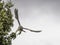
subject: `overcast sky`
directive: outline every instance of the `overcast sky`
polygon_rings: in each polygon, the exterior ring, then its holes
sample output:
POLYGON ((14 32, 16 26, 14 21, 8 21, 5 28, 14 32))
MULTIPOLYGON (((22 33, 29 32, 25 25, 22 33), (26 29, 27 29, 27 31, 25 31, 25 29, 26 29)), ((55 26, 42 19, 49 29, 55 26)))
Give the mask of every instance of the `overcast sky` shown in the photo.
MULTIPOLYGON (((22 25, 25 27, 33 29, 42 30, 42 32, 40 33, 32 33, 28 31, 25 33, 23 33, 15 39, 12 43, 14 45, 60 45, 60 1, 58 0, 11 0, 13 1, 15 5, 14 8, 18 8, 19 12, 19 19, 22 25)), ((13 31, 17 29, 18 25, 17 21, 15 19, 14 24, 13 31)))

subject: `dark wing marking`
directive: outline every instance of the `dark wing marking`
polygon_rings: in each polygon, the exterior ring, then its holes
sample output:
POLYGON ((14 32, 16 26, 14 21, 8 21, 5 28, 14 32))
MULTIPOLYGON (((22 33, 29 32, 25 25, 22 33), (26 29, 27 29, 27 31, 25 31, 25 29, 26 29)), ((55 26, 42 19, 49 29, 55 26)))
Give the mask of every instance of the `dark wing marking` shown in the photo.
POLYGON ((18 9, 15 8, 14 13, 15 13, 15 17, 17 20, 19 24, 20 25, 21 25, 19 21, 18 14, 18 9))

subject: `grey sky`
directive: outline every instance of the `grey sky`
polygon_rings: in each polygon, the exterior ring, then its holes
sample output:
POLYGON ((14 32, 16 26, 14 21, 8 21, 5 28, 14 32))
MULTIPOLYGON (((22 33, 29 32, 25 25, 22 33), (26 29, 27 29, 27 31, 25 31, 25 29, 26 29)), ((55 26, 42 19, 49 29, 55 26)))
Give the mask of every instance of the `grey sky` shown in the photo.
MULTIPOLYGON (((14 1, 15 6, 13 6, 19 9, 19 18, 21 22, 21 24, 25 27, 33 29, 35 29, 39 30, 39 29, 44 31, 42 32, 37 34, 33 33, 32 33, 28 31, 25 33, 23 33, 19 36, 12 42, 13 44, 14 45, 18 45, 16 44, 21 45, 60 45, 60 0, 11 0, 14 1)), ((17 29, 14 29, 18 27, 18 24, 16 20, 15 19, 14 24, 15 24, 13 28, 13 31, 17 29)))

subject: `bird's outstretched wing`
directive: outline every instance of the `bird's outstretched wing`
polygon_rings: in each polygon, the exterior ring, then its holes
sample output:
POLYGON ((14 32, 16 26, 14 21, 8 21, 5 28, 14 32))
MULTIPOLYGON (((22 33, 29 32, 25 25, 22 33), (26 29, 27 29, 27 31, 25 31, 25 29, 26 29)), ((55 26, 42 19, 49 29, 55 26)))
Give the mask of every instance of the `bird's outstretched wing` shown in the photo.
POLYGON ((19 24, 20 25, 21 25, 19 21, 18 14, 18 9, 15 8, 14 13, 15 13, 15 17, 17 20, 19 24))
POLYGON ((37 31, 29 29, 30 28, 24 28, 22 29, 28 30, 32 32, 37 32, 35 33, 42 32, 41 30, 37 31))

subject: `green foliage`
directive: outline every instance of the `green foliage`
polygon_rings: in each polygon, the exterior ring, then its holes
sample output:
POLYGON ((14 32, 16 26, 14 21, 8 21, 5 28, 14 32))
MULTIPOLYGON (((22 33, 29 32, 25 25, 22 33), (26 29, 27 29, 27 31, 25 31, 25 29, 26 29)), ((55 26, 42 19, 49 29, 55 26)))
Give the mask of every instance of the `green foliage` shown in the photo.
POLYGON ((10 35, 11 38, 14 39, 16 38, 16 33, 12 32, 10 35))
MULTIPOLYGON (((4 1, 0 0, 0 45, 11 45, 12 38, 14 40, 16 38, 16 34, 17 32, 12 32, 12 33, 10 33, 11 32, 11 27, 13 27, 13 18, 12 17, 13 17, 13 15, 11 11, 11 7, 13 7, 13 4, 12 3, 11 0, 5 3, 4 1), (10 34, 9 34, 10 33, 10 34)), ((17 11, 15 12, 15 15, 17 11)), ((18 16, 17 14, 16 16, 18 16)), ((20 31, 20 33, 22 32, 20 31)), ((20 28, 19 29, 20 30, 20 28)), ((17 17, 18 18, 18 17, 17 17)), ((19 20, 18 20, 19 21, 19 20)))
POLYGON ((13 7, 13 5, 11 1, 5 4, 3 3, 6 3, 1 0, 0 3, 0 45, 11 45, 12 38, 13 39, 17 38, 16 37, 16 34, 14 32, 9 35, 10 30, 11 32, 11 28, 13 25, 13 20, 12 16, 13 18, 11 11, 11 9, 9 8, 13 7))

